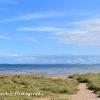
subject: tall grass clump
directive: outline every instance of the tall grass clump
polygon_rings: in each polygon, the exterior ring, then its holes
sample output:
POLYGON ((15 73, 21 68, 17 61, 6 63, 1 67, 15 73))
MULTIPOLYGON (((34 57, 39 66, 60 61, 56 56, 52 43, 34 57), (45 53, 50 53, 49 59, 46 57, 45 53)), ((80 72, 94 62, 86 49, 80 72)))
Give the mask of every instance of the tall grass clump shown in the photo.
POLYGON ((36 100, 33 98, 37 98, 50 96, 60 94, 73 94, 77 92, 78 91, 77 87, 78 83, 76 80, 70 80, 66 78, 65 80, 61 79, 55 79, 44 77, 40 77, 32 75, 0 75, 0 93, 6 93, 4 92, 11 93, 23 93, 21 92, 33 93, 38 92, 42 94, 43 95, 37 96, 38 95, 26 96, 20 96, 22 95, 16 96, 0 96, 0 100, 36 100))
POLYGON ((90 73, 86 74, 77 74, 71 75, 68 77, 78 81, 79 82, 83 83, 87 83, 88 88, 93 91, 95 92, 93 93, 96 93, 99 98, 100 96, 100 73, 90 73))

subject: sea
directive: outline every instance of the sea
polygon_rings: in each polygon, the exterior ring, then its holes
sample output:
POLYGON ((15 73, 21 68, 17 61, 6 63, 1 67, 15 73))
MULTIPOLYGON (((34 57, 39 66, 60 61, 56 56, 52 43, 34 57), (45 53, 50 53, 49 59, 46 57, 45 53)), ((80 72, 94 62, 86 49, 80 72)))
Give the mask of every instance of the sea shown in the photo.
POLYGON ((82 64, 84 65, 80 64, 0 64, 0 74, 40 74, 53 76, 54 75, 58 76, 61 75, 68 75, 73 74, 80 73, 84 74, 82 73, 92 73, 96 72, 94 73, 99 73, 100 71, 100 67, 99 63, 97 66, 96 64, 94 65, 90 64, 92 65, 88 65, 82 64))

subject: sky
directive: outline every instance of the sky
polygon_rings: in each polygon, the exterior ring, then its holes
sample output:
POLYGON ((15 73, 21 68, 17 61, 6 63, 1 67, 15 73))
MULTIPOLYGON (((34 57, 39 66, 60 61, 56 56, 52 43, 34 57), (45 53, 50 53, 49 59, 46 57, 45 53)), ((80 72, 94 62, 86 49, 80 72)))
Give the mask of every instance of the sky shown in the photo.
POLYGON ((26 56, 28 57, 31 56, 43 55, 41 56, 48 55, 67 55, 100 55, 100 0, 0 0, 0 57, 1 57, 0 61, 3 62, 2 59, 3 57, 15 59, 18 57, 20 58, 26 56))

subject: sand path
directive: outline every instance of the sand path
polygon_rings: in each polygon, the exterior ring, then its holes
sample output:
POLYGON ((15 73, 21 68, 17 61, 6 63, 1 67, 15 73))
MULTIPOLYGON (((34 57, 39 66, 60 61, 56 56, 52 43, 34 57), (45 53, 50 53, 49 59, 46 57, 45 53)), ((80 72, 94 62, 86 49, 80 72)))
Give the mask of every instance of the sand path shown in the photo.
MULTIPOLYGON (((79 84, 79 88, 80 89, 78 93, 74 95, 59 94, 59 96, 58 96, 59 98, 63 98, 61 100, 65 99, 64 100, 100 100, 100 98, 97 98, 97 96, 91 91, 87 89, 86 84, 83 84, 81 83, 81 84, 79 84)), ((40 98, 40 99, 35 99, 35 100, 55 100, 55 99, 50 99, 50 98, 40 98)), ((57 99, 56 99, 57 100, 57 99)), ((60 99, 59 100, 60 100, 60 99)))
POLYGON ((80 84, 79 87, 80 91, 76 94, 74 95, 68 96, 69 100, 100 100, 100 98, 96 98, 98 97, 93 93, 91 92, 93 91, 88 90, 86 86, 86 84, 80 84))

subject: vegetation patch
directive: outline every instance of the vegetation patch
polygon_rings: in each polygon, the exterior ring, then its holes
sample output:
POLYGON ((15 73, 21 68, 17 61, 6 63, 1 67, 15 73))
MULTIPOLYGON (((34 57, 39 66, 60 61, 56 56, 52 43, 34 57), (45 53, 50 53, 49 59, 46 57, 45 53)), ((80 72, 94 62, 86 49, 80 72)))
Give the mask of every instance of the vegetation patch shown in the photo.
POLYGON ((100 96, 100 73, 90 73, 86 74, 77 74, 71 75, 68 77, 76 80, 79 82, 86 83, 87 83, 88 88, 93 91, 95 92, 93 93, 96 93, 99 98, 100 96))
MULTIPOLYGON (((55 95, 60 94, 73 94, 77 92, 78 90, 77 88, 78 82, 74 80, 70 80, 66 78, 65 80, 59 79, 53 79, 45 77, 38 77, 37 75, 37 77, 33 75, 0 75, 0 100, 39 100, 34 98, 50 97, 51 98, 51 99, 50 100, 60 100, 59 98, 56 99, 55 96, 55 95), (40 95, 34 94, 34 95, 31 93, 37 93, 40 95), (52 99, 51 97, 54 96, 52 99)), ((62 100, 64 99, 60 99, 62 100)))

